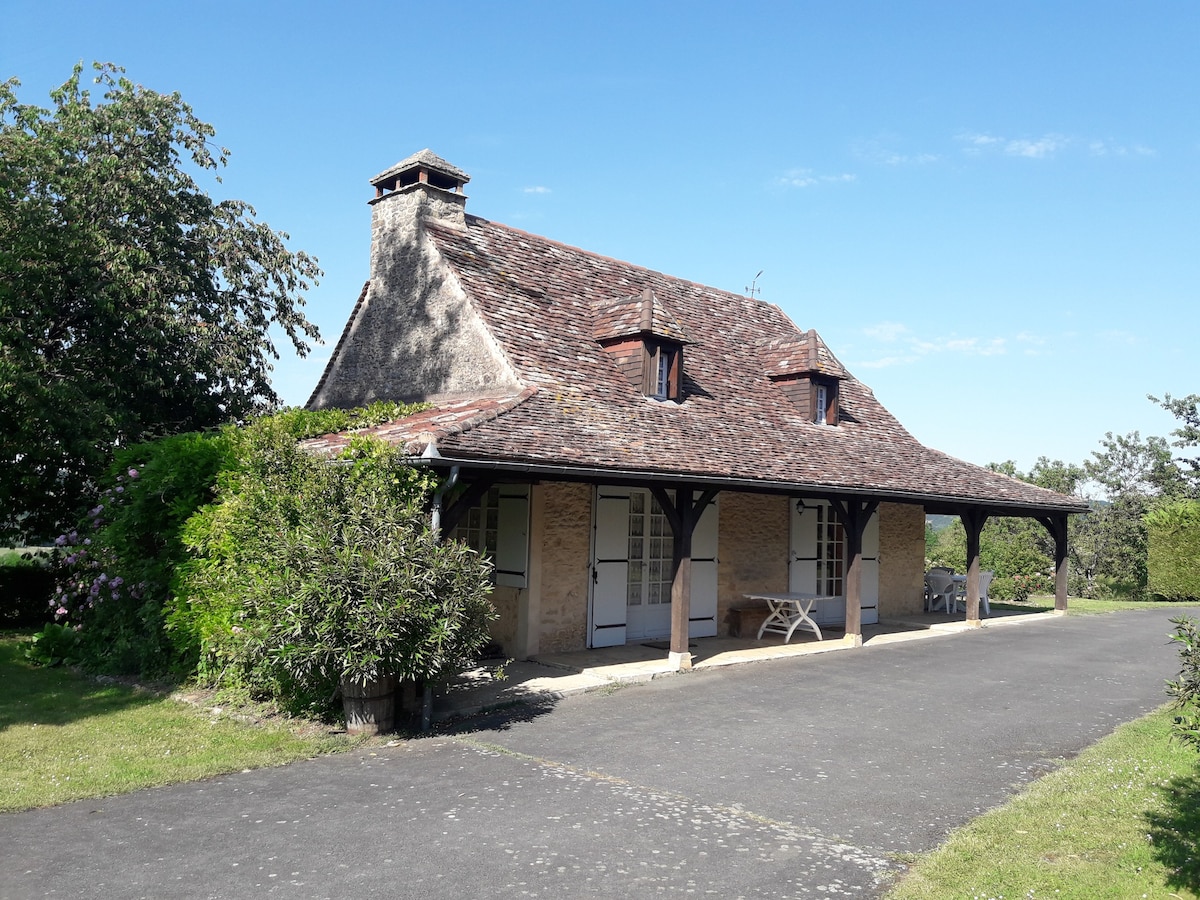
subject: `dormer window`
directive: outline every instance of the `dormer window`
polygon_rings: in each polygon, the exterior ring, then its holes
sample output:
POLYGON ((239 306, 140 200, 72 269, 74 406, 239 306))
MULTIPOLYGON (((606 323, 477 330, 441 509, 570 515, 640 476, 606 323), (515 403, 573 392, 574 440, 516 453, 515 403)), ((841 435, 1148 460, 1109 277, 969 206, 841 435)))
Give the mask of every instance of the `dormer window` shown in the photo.
POLYGON ((683 401, 684 346, 690 341, 682 326, 648 287, 639 294, 596 304, 594 334, 595 338, 630 381, 646 397, 661 401, 683 401))
POLYGON ((680 381, 680 371, 682 367, 682 346, 667 342, 646 340, 645 344, 647 369, 644 389, 647 396, 660 400, 681 400, 680 381))
POLYGON ((780 388, 808 421, 818 425, 835 426, 839 424, 839 389, 841 381, 850 376, 828 349, 814 330, 804 333, 797 332, 793 337, 771 339, 759 346, 766 376, 780 388))
POLYGON ((837 403, 838 392, 836 381, 825 382, 813 379, 811 390, 811 395, 813 399, 813 421, 819 425, 834 425, 838 424, 837 403))

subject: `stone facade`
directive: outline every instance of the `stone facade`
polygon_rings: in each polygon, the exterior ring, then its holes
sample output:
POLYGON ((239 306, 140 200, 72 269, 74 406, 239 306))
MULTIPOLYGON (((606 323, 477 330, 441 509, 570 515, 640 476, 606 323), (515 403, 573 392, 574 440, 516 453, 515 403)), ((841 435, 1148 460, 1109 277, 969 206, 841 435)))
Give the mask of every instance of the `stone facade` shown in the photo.
POLYGON ((435 218, 442 224, 462 224, 464 196, 425 185, 414 185, 376 199, 373 206, 370 280, 356 314, 352 316, 325 374, 309 402, 310 408, 355 407, 379 400, 434 400, 468 394, 492 394, 520 390, 519 380, 448 265, 444 263, 421 225, 424 216, 435 218))
POLYGON ((911 504, 880 503, 878 513, 880 520, 879 613, 881 619, 922 612, 925 552, 925 519, 923 507, 911 504))
POLYGON ((745 599, 744 593, 758 591, 779 592, 788 590, 789 515, 787 498, 783 496, 722 492, 719 499, 718 576, 718 634, 725 635, 735 634, 738 616, 730 616, 730 610, 748 606, 762 606, 745 599))
POLYGON ((540 532, 541 544, 536 554, 531 551, 531 565, 536 557, 538 568, 540 614, 534 626, 537 638, 537 652, 548 653, 581 650, 587 647, 587 622, 591 560, 591 512, 593 488, 585 484, 549 483, 535 486, 534 514, 540 513, 541 519, 531 530, 531 536, 540 532))

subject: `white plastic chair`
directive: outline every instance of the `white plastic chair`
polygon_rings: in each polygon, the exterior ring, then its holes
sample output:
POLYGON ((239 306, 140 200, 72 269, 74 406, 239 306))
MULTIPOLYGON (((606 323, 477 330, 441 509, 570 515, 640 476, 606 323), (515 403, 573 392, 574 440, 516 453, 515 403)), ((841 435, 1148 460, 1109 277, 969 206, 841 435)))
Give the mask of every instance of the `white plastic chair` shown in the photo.
MULTIPOLYGON (((994 571, 980 571, 979 582, 980 605, 984 616, 990 616, 989 598, 988 595, 991 583, 994 577, 994 571)), ((966 598, 964 594, 957 596, 955 603, 955 612, 965 611, 966 598)))
POLYGON ((940 606, 948 615, 954 609, 956 586, 950 573, 942 569, 931 569, 926 575, 925 579, 929 600, 929 611, 936 611, 940 606))

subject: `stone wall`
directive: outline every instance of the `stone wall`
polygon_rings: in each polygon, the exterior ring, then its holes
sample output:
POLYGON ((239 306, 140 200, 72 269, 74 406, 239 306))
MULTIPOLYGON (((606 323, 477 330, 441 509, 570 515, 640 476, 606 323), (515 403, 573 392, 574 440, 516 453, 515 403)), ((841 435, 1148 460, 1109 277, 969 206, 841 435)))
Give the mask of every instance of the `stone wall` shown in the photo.
POLYGON ((370 279, 364 297, 346 327, 344 335, 309 406, 314 408, 359 406, 377 400, 420 400, 470 393, 500 393, 519 389, 517 378, 454 275, 420 225, 421 214, 435 214, 458 195, 421 186, 412 191, 386 195, 373 205, 370 279), (426 197, 426 193, 446 196, 426 197))
POLYGON ((524 599, 522 590, 512 586, 494 586, 490 596, 491 601, 497 613, 497 617, 489 626, 489 632, 493 640, 500 644, 507 654, 516 645, 519 610, 519 605, 524 599))
POLYGON ((540 512, 541 521, 534 531, 541 530, 542 540, 539 550, 540 612, 535 652, 548 653, 582 650, 587 647, 587 617, 591 563, 591 509, 593 488, 584 484, 550 483, 536 486, 542 494, 534 508, 540 512))
POLYGON ((923 612, 924 565, 925 561, 924 508, 913 504, 881 503, 879 507, 880 534, 879 614, 881 619, 923 612))
POLYGON ((718 627, 720 635, 730 635, 732 623, 728 610, 755 604, 742 596, 747 592, 759 591, 780 592, 788 590, 788 562, 789 538, 788 498, 782 496, 722 492, 719 497, 718 580, 718 627))

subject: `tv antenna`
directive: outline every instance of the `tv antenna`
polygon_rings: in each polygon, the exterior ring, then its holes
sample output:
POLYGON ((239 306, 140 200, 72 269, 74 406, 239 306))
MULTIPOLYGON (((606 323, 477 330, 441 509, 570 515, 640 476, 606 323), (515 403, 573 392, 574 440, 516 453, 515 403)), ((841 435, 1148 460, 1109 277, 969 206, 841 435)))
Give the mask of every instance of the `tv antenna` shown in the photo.
POLYGON ((750 286, 746 287, 745 289, 748 296, 753 299, 757 294, 761 293, 761 289, 758 289, 756 285, 758 278, 763 274, 763 270, 760 270, 754 277, 750 286))

